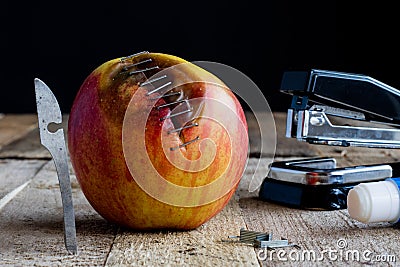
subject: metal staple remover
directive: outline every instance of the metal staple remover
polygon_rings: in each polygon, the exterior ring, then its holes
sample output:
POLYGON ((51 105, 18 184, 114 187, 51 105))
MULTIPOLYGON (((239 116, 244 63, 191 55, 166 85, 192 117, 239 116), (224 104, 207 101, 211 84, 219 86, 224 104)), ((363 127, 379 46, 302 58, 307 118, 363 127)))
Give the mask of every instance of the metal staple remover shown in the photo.
POLYGON ((67 157, 67 153, 64 134, 64 130, 62 128, 58 129, 54 132, 52 132, 47 128, 51 123, 60 124, 62 121, 62 115, 56 98, 48 86, 42 81, 36 78, 34 81, 38 116, 38 122, 41 144, 50 152, 55 164, 58 176, 62 200, 64 224, 64 239, 66 248, 69 253, 76 254, 77 252, 76 231, 74 210, 72 198, 72 194, 67 157))

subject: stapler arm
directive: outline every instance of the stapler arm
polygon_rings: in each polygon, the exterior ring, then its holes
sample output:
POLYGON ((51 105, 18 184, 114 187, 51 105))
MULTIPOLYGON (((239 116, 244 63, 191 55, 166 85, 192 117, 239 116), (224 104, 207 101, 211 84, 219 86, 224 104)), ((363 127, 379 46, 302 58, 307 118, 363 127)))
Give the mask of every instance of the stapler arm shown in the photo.
POLYGON ((369 76, 340 72, 313 69, 309 72, 293 71, 285 72, 282 79, 281 92, 293 95, 291 106, 288 110, 287 118, 286 137, 291 137, 314 144, 320 144, 340 146, 354 146, 384 148, 400 148, 400 101, 400 91, 369 76), (331 117, 339 117, 351 120, 367 122, 368 126, 336 125, 332 122, 331 117))

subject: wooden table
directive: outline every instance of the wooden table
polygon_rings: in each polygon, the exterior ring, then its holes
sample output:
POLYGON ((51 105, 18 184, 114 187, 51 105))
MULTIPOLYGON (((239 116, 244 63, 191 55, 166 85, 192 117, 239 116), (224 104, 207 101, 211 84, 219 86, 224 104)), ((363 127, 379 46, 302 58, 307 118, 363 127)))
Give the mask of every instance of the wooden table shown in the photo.
MULTIPOLYGON (((374 265, 395 266, 400 259, 400 231, 387 223, 366 225, 350 218, 347 210, 325 211, 302 210, 262 201, 257 198, 257 192, 250 194, 245 188, 257 160, 250 157, 248 168, 235 195, 224 209, 212 219, 195 230, 180 232, 165 231, 145 232, 138 232, 122 229, 106 221, 93 210, 82 193, 71 168, 71 174, 79 251, 78 255, 68 255, 64 247, 63 236, 62 205, 55 168, 49 153, 40 144, 37 126, 37 118, 35 114, 24 114, 18 115, 8 114, 0 118, 0 266, 131 266, 135 265, 156 266, 276 266, 355 265, 370 264, 366 258, 384 261, 383 263, 373 262, 374 265), (299 248, 289 247, 266 252, 248 245, 231 242, 221 242, 230 235, 238 235, 241 228, 257 231, 272 233, 275 239, 286 238, 291 243, 297 244, 299 248)), ((285 113, 274 113, 277 131, 277 146, 275 160, 319 156, 334 156, 341 167, 361 164, 392 162, 400 159, 400 150, 331 147, 311 145, 284 137, 285 113)), ((254 133, 254 122, 248 115, 250 134, 254 133)))

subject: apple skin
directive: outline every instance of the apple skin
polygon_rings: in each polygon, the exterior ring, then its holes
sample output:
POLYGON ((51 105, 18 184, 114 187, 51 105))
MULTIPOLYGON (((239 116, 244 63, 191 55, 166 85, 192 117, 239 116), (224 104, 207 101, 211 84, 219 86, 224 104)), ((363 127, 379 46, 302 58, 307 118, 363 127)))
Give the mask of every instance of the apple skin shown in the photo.
MULTIPOLYGON (((122 131, 125 113, 132 97, 137 92, 141 82, 147 80, 143 73, 127 76, 123 70, 126 65, 150 58, 152 62, 132 67, 128 70, 130 71, 156 65, 160 67, 155 72, 182 63, 189 63, 179 57, 160 53, 150 53, 143 55, 139 55, 124 61, 119 58, 108 61, 96 68, 84 81, 73 103, 68 122, 68 146, 71 162, 83 193, 94 209, 104 218, 110 222, 129 228, 139 230, 169 229, 182 230, 194 229, 205 223, 224 208, 236 190, 247 161, 248 145, 247 125, 243 110, 235 95, 229 89, 203 82, 198 82, 185 85, 183 89, 187 98, 202 97, 209 97, 218 99, 227 105, 236 113, 237 117, 232 120, 233 124, 244 125, 246 129, 235 136, 229 136, 221 125, 203 118, 196 119, 199 126, 186 129, 172 137, 178 145, 197 136, 207 135, 218 145, 214 161, 208 168, 198 172, 186 172, 179 169, 169 162, 164 153, 160 136, 164 131, 175 127, 171 120, 167 119, 161 122, 160 119, 171 113, 169 108, 158 109, 153 107, 146 123, 145 141, 148 155, 154 167, 165 179, 178 185, 195 187, 207 184, 217 179, 230 160, 234 163, 231 167, 232 179, 238 179, 233 187, 225 194, 211 203, 192 207, 170 205, 149 195, 138 185, 127 166, 122 143, 122 131), (231 144, 228 138, 236 138, 241 145, 240 151, 231 151, 231 144)), ((191 161, 200 156, 199 147, 194 143, 175 150, 191 161)), ((146 104, 147 99, 144 95, 142 100, 136 103, 139 109, 146 104)), ((166 103, 164 98, 160 98, 156 105, 166 103)))

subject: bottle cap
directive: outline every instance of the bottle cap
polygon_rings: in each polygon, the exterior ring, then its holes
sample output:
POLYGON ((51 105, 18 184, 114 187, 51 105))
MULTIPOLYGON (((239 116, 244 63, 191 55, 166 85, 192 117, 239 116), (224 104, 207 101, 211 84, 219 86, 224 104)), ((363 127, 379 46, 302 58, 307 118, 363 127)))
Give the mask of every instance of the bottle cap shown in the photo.
POLYGON ((399 220, 400 216, 400 208, 399 189, 397 184, 388 179, 388 180, 376 182, 362 183, 358 184, 349 191, 347 198, 347 208, 349 213, 352 218, 364 223, 379 222, 395 222, 399 220))

